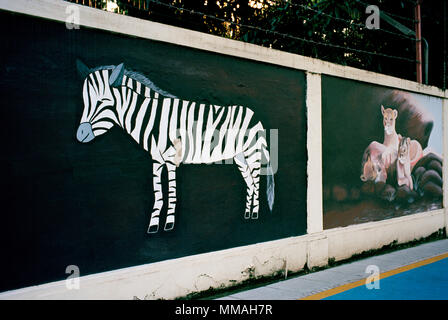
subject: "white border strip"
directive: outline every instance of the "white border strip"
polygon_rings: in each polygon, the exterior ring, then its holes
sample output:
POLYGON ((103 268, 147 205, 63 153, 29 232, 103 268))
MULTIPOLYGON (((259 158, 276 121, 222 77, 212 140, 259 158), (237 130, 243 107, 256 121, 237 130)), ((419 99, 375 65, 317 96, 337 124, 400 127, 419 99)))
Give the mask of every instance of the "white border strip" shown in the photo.
POLYGON ((58 0, 42 0, 38 1, 32 0, 0 0, 0 9, 26 14, 58 21, 65 22, 69 14, 65 12, 68 6, 78 6, 81 28, 85 26, 143 38, 170 43, 174 44, 247 59, 258 61, 306 71, 345 78, 390 87, 441 97, 448 97, 448 90, 444 91, 436 87, 424 85, 411 81, 351 67, 331 63, 316 59, 289 53, 252 44, 167 25, 118 14, 58 0))
POLYGON ((307 121, 307 152, 308 156, 307 167, 307 212, 307 234, 309 234, 323 231, 323 202, 322 196, 323 192, 322 181, 322 120, 321 115, 322 109, 321 86, 321 75, 316 73, 306 72, 306 99, 307 121))
POLYGON ((445 209, 445 228, 448 235, 448 162, 447 164, 448 156, 448 99, 443 99, 442 110, 442 116, 443 122, 442 126, 443 138, 443 144, 444 148, 443 153, 443 165, 442 163, 443 172, 442 176, 443 180, 443 205, 445 209))

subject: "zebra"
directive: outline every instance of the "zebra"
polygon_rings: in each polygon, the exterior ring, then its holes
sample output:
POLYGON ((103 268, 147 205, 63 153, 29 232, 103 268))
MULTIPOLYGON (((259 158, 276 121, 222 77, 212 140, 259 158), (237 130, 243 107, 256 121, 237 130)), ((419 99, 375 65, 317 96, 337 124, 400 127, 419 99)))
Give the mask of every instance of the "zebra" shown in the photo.
POLYGON ((84 80, 82 92, 84 107, 76 136, 79 142, 86 143, 105 133, 114 126, 119 126, 133 138, 153 159, 153 176, 154 202, 147 233, 158 233, 160 215, 164 203, 161 180, 162 169, 166 167, 168 174, 168 204, 164 230, 169 231, 174 229, 176 205, 176 168, 181 164, 209 164, 224 160, 233 159, 236 164, 247 186, 246 203, 244 218, 258 219, 259 205, 259 176, 265 172, 267 177, 267 188, 266 192, 269 208, 272 213, 274 201, 274 174, 272 170, 264 129, 260 121, 255 120, 254 113, 251 109, 240 106, 226 106, 208 105, 180 99, 173 95, 160 89, 142 74, 124 69, 124 63, 114 66, 104 66, 91 69, 77 59, 77 69, 84 80), (263 155, 266 162, 266 168, 261 168, 263 155))

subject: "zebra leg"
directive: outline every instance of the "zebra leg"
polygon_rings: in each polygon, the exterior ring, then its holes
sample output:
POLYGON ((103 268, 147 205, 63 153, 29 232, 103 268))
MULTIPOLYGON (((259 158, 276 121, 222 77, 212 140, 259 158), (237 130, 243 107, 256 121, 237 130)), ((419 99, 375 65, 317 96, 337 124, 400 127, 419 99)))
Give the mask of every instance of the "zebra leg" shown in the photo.
POLYGON ((247 194, 246 207, 244 217, 245 219, 249 219, 251 214, 251 210, 253 194, 253 181, 249 166, 248 165, 242 153, 235 155, 234 159, 240 171, 247 186, 247 194))
POLYGON ((168 173, 168 200, 168 207, 166 220, 164 230, 169 231, 174 228, 175 219, 176 199, 176 165, 170 162, 166 162, 168 173))
POLYGON ((151 154, 154 161, 153 166, 153 178, 154 198, 155 196, 153 210, 148 228, 147 233, 157 233, 159 228, 159 220, 160 212, 162 208, 163 204, 163 197, 161 181, 161 176, 164 164, 164 162, 161 156, 159 151, 152 149, 151 154))
POLYGON ((175 220, 176 200, 177 202, 176 189, 176 168, 180 163, 180 159, 176 158, 179 156, 178 151, 174 146, 170 146, 163 154, 163 158, 165 162, 167 168, 168 174, 168 207, 166 220, 164 230, 169 231, 174 228, 175 220))
POLYGON ((258 219, 259 205, 259 187, 261 163, 261 149, 257 149, 251 156, 246 157, 246 161, 249 168, 251 175, 253 183, 253 206, 251 216, 252 219, 258 219))

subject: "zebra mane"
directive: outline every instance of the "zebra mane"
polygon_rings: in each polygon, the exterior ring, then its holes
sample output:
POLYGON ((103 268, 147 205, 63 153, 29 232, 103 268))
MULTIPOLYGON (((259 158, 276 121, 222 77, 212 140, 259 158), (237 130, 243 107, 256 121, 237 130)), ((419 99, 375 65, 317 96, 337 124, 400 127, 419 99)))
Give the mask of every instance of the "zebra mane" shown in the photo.
MULTIPOLYGON (((130 70, 125 69, 124 74, 125 75, 130 78, 141 83, 143 85, 153 90, 166 97, 171 98, 177 98, 177 97, 161 89, 157 86, 149 79, 144 75, 138 72, 130 70)), ((90 72, 93 72, 108 69, 106 70, 111 70, 115 68, 117 66, 113 65, 108 65, 106 66, 101 66, 90 69, 90 72)))

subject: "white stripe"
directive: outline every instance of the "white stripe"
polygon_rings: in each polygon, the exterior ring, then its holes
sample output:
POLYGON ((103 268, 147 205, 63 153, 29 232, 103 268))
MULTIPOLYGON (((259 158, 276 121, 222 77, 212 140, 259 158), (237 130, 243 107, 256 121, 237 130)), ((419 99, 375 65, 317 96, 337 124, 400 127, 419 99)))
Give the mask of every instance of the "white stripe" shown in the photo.
POLYGON ((148 122, 144 135, 143 143, 144 147, 145 150, 149 151, 148 146, 148 141, 150 133, 152 130, 157 109, 158 100, 157 99, 153 99, 152 107, 149 121, 148 122))
POLYGON ((135 92, 133 92, 132 102, 129 110, 126 116, 126 126, 125 126, 128 133, 132 132, 131 131, 131 120, 134 113, 135 108, 138 97, 138 94, 135 92))
POLYGON ((97 93, 95 90, 93 84, 92 86, 92 82, 89 82, 89 90, 90 104, 90 108, 88 116, 88 119, 91 119, 95 111, 98 99, 97 93))
POLYGON ((195 106, 195 102, 192 102, 189 108, 187 120, 187 134, 188 136, 187 141, 189 148, 187 158, 186 156, 186 161, 191 162, 194 152, 194 147, 193 128, 194 120, 195 122, 194 116, 195 106))
MULTIPOLYGON (((121 110, 121 97, 119 89, 115 88, 113 88, 113 93, 115 98, 116 104, 116 111, 121 110)), ((121 125, 121 122, 120 124, 117 118, 117 123, 121 125)))
POLYGON ((189 101, 183 101, 182 105, 180 121, 180 134, 181 138, 182 148, 183 155, 185 155, 186 146, 187 142, 186 134, 187 114, 188 107, 189 103, 189 101))
POLYGON ((139 142, 140 133, 142 122, 144 118, 147 109, 148 103, 149 105, 150 99, 148 98, 146 98, 142 104, 139 111, 137 115, 136 121, 136 125, 134 129, 131 134, 135 141, 139 142))
POLYGON ((96 71, 95 74, 97 78, 99 84, 98 93, 99 91, 99 96, 102 97, 104 96, 104 84, 102 80, 102 77, 99 71, 96 71))
POLYGON ((235 156, 236 140, 237 136, 239 132, 243 110, 244 109, 240 106, 241 107, 234 106, 232 112, 232 121, 233 121, 233 117, 236 112, 238 112, 235 120, 232 124, 232 122, 230 123, 229 128, 226 139, 226 144, 224 152, 224 158, 229 158, 235 156))
POLYGON ((199 109, 198 119, 196 128, 195 151, 194 155, 193 162, 199 163, 201 162, 202 146, 202 126, 203 122, 204 110, 205 105, 204 104, 200 104, 199 109))
POLYGON ((94 79, 94 75, 92 72, 89 76, 90 80, 91 80, 90 82, 94 88, 94 91, 95 89, 97 96, 98 94, 98 88, 94 79))
POLYGON ((89 102, 88 87, 87 80, 85 80, 83 87, 83 96, 84 106, 83 113, 81 119, 81 123, 86 122, 88 121, 87 116, 89 112, 90 105, 89 102))
POLYGON ((224 122, 219 131, 219 138, 218 143, 215 147, 212 153, 211 160, 213 162, 223 160, 222 148, 223 142, 224 137, 227 132, 228 127, 230 119, 232 112, 231 107, 226 107, 227 115, 227 116, 224 122))
POLYGON ((105 133, 107 130, 101 129, 96 129, 94 130, 93 130, 95 135, 97 136, 105 133))
POLYGON ((108 74, 108 70, 106 69, 104 70, 103 71, 103 77, 102 77, 104 81, 104 87, 106 88, 110 86, 109 82, 108 79, 109 81, 108 74))
POLYGON ((126 87, 122 87, 121 94, 123 95, 121 95, 123 99, 121 106, 117 106, 117 111, 119 119, 119 122, 122 127, 124 127, 124 118, 123 120, 124 114, 129 106, 129 105, 131 94, 132 91, 130 90, 126 87))
POLYGON ((171 98, 165 98, 163 101, 161 117, 159 127, 159 131, 158 142, 157 146, 162 154, 165 152, 166 148, 167 137, 168 131, 168 120, 171 104, 171 98))
POLYGON ((245 117, 243 123, 240 128, 239 138, 238 139, 236 150, 238 153, 243 151, 243 147, 244 137, 248 134, 247 129, 249 125, 251 119, 253 115, 253 111, 251 109, 247 108, 245 108, 246 112, 245 117))
MULTIPOLYGON (((210 151, 211 145, 211 140, 213 136, 216 132, 215 131, 218 124, 221 119, 223 114, 224 114, 225 108, 221 108, 221 110, 217 116, 215 121, 213 121, 214 112, 214 108, 217 112, 220 109, 215 107, 218 107, 210 105, 209 114, 207 122, 206 131, 204 137, 204 148, 202 151, 202 156, 204 161, 211 162, 211 153, 210 155, 211 149, 210 151)), ((215 137, 216 139, 219 137, 215 137)))
POLYGON ((97 107, 95 112, 91 118, 91 121, 97 117, 98 113, 100 113, 104 108, 108 107, 113 106, 113 102, 106 101, 108 102, 102 102, 102 103, 97 106, 99 107, 97 107))
POLYGON ((108 109, 106 109, 102 111, 93 119, 92 118, 92 122, 96 122, 95 121, 96 118, 101 119, 107 118, 110 119, 116 123, 118 123, 118 120, 112 110, 108 109))
POLYGON ((113 123, 106 121, 99 121, 95 123, 92 126, 93 129, 97 128, 101 128, 110 129, 113 125, 113 123))
POLYGON ((258 122, 255 126, 249 129, 249 132, 247 140, 244 146, 243 147, 243 151, 245 151, 250 145, 255 136, 259 131, 263 131, 264 129, 260 122, 258 122))
POLYGON ((179 99, 174 99, 173 106, 173 110, 171 116, 169 130, 169 138, 171 142, 175 142, 173 141, 177 138, 176 129, 177 131, 177 127, 178 111, 179 99))

